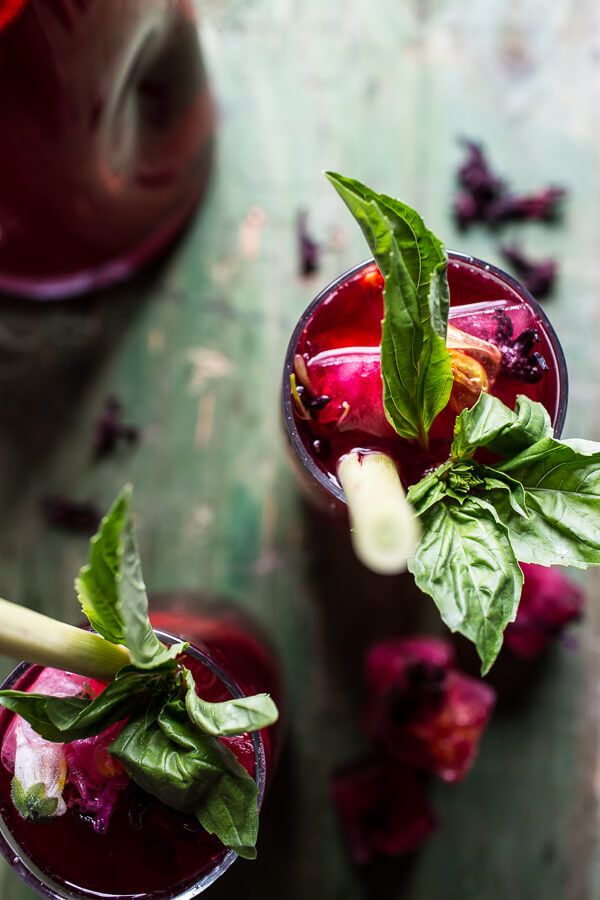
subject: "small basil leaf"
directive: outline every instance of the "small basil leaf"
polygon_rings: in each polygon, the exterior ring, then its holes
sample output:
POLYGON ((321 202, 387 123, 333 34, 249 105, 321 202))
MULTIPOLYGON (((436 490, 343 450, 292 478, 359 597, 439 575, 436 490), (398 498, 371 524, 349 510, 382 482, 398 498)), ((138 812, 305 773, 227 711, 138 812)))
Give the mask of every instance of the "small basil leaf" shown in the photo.
POLYGON ((125 626, 120 608, 117 581, 120 567, 121 545, 121 536, 129 510, 131 488, 126 487, 121 492, 102 521, 97 534, 90 539, 88 563, 81 569, 75 584, 78 597, 83 611, 93 628, 108 641, 122 645, 125 641, 125 626))
POLYGON ((268 694, 262 694, 216 703, 207 702, 197 695, 193 674, 185 667, 183 671, 186 687, 186 696, 185 703, 188 715, 193 724, 202 731, 213 736, 225 736, 257 731, 267 727, 277 721, 278 715, 277 708, 268 694))
POLYGON ((472 455, 478 448, 485 447, 503 456, 513 455, 521 451, 544 437, 551 436, 553 432, 548 412, 542 404, 531 400, 523 394, 517 397, 514 412, 498 398, 482 392, 473 407, 463 410, 456 419, 451 454, 454 459, 472 455))
POLYGON ((76 589, 83 610, 94 629, 112 643, 123 643, 129 649, 132 661, 137 668, 154 669, 175 658, 182 650, 182 644, 165 647, 155 635, 148 617, 148 603, 131 511, 132 489, 127 485, 121 492, 102 523, 98 532, 91 540, 88 564, 82 568, 76 582, 76 589))
POLYGON ((445 501, 436 504, 422 517, 423 535, 417 551, 409 566, 419 587, 433 598, 446 625, 474 642, 482 662, 482 674, 487 673, 501 649, 504 627, 515 618, 521 591, 523 577, 508 538, 507 530, 488 507, 471 498, 460 504, 445 501))
POLYGON ((583 568, 600 563, 600 445, 589 442, 562 442, 546 437, 499 467, 499 472, 506 474, 523 485, 529 514, 526 519, 516 515, 502 495, 494 503, 508 525, 512 545, 519 560, 544 565, 570 565, 583 568))
POLYGON ((233 849, 241 856, 254 859, 256 853, 255 846, 258 828, 257 786, 229 749, 214 737, 200 733, 186 718, 183 703, 174 703, 164 707, 157 723, 147 727, 142 717, 130 721, 109 749, 122 763, 130 776, 140 787, 167 805, 184 813, 193 814, 206 830, 217 835, 224 845, 233 849))
POLYGON ((86 738, 100 733, 114 723, 125 718, 144 706, 148 706, 155 697, 160 696, 163 704, 174 688, 175 682, 172 671, 155 677, 142 672, 132 672, 108 684, 103 692, 93 699, 86 697, 56 697, 32 692, 0 691, 0 704, 27 720, 37 733, 47 740, 55 742, 69 742, 86 738))
POLYGON ((526 494, 522 484, 505 473, 499 471, 491 467, 483 466, 478 466, 478 471, 483 481, 484 490, 482 494, 493 502, 494 491, 504 491, 505 497, 514 512, 521 517, 529 517, 529 512, 527 502, 526 494))
POLYGON ((452 462, 448 461, 427 474, 418 482, 410 486, 407 493, 407 499, 413 506, 417 514, 421 515, 446 495, 446 489, 445 474, 451 466, 452 462))
POLYGON ((427 444, 428 432, 435 418, 447 404, 452 386, 452 365, 445 343, 449 302, 449 292, 447 280, 447 259, 443 245, 425 226, 421 218, 413 209, 385 195, 375 193, 359 182, 334 173, 326 174, 356 219, 362 230, 385 280, 384 298, 385 316, 382 327, 381 366, 386 417, 400 436, 427 444))

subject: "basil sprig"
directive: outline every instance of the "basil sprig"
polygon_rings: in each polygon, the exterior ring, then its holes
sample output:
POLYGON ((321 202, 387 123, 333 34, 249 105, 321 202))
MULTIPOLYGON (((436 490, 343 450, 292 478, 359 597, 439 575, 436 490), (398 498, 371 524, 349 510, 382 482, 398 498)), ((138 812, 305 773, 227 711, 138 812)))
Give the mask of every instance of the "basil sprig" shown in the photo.
POLYGON ((513 412, 498 399, 483 392, 472 409, 466 409, 457 417, 450 459, 409 489, 408 495, 421 519, 424 534, 409 567, 419 587, 432 596, 447 626, 474 641, 482 661, 482 672, 488 672, 501 647, 504 627, 516 617, 523 578, 518 562, 582 566, 600 563, 600 444, 582 441, 560 441, 553 438, 549 417, 542 405, 520 395, 513 412), (501 457, 500 462, 485 466, 473 459, 474 452, 485 447, 501 457))
POLYGON ((121 667, 114 680, 95 699, 89 696, 64 698, 10 690, 0 691, 0 703, 23 718, 47 741, 65 743, 97 735, 117 721, 130 720, 108 750, 121 761, 132 780, 167 805, 194 815, 206 830, 217 835, 223 844, 246 858, 254 858, 258 827, 257 788, 255 781, 238 762, 234 754, 219 738, 259 730, 274 723, 278 716, 277 707, 266 693, 213 704, 197 696, 193 674, 176 659, 189 645, 182 643, 167 647, 156 637, 148 617, 148 602, 132 520, 130 487, 123 490, 91 540, 89 562, 80 572, 76 585, 81 606, 92 626, 109 642, 127 646, 133 664, 121 667))
POLYGON ((449 291, 447 279, 447 257, 442 243, 424 224, 417 212, 399 201, 385 195, 376 193, 359 182, 329 171, 327 176, 357 220, 385 279, 384 298, 385 317, 382 324, 381 367, 385 415, 400 437, 428 446, 429 431, 434 420, 448 403, 452 386, 452 364, 445 344, 449 306, 449 291))
MULTIPOLYGON (((544 406, 520 395, 513 411, 496 398, 482 392, 477 402, 457 416, 450 458, 409 489, 408 498, 423 525, 420 541, 408 565, 421 589, 432 596, 447 626, 474 641, 482 661, 482 672, 487 672, 499 653, 505 626, 516 618, 523 580, 519 562, 580 566, 600 565, 600 444, 583 441, 559 441, 554 438, 550 418, 544 406), (473 457, 482 449, 500 459, 492 465, 484 465, 473 457)), ((401 438, 418 441, 426 449, 430 426, 449 400, 453 381, 451 361, 445 344, 449 306, 446 253, 441 242, 426 227, 418 214, 401 202, 372 190, 359 182, 334 173, 326 174, 360 225, 385 281, 381 355, 382 392, 386 417, 401 438)))

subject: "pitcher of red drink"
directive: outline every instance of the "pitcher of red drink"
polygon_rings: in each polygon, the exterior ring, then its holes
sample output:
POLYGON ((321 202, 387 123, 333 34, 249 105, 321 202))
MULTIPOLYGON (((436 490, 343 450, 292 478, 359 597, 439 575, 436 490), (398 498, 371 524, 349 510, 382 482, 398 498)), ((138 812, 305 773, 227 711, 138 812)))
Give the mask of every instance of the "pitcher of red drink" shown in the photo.
POLYGON ((209 173, 214 129, 214 111, 200 49, 192 0, 0 0, 0 290, 40 298, 63 296, 101 287, 126 276, 165 247, 182 227, 204 190, 209 173))

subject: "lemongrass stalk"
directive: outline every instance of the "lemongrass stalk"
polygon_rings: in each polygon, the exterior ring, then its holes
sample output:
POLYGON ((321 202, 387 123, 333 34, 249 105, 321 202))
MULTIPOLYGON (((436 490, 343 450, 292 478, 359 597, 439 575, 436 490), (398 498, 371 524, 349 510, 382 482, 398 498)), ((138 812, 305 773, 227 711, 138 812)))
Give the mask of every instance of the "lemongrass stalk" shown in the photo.
POLYGON ((122 666, 131 663, 129 652, 125 647, 113 644, 96 634, 56 620, 19 605, 0 599, 0 653, 45 666, 49 666, 101 680, 111 680, 122 666))
POLYGON ((395 574, 405 570, 408 560, 415 550, 420 536, 420 526, 413 508, 407 499, 395 464, 391 458, 382 453, 361 454, 353 452, 342 457, 338 465, 337 474, 345 494, 348 507, 353 544, 357 557, 371 570, 380 574, 395 574))

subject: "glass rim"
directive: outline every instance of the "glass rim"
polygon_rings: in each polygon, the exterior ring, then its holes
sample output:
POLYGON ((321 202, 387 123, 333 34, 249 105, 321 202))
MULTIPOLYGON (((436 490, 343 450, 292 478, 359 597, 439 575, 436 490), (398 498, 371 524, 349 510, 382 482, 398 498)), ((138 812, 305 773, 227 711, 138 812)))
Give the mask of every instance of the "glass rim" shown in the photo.
MULTIPOLYGON (((290 376, 294 371, 293 363, 295 352, 301 336, 313 313, 330 294, 336 288, 359 272, 373 264, 375 260, 371 257, 349 268, 325 286, 309 304, 300 317, 294 329, 286 351, 283 374, 282 393, 282 409, 285 430, 293 451, 303 466, 325 491, 342 504, 346 504, 345 495, 340 485, 318 466, 306 448, 297 425, 290 389, 290 376)), ((460 262, 482 269, 503 281, 526 301, 541 321, 553 353, 557 371, 558 395, 554 432, 557 439, 561 436, 566 416, 569 390, 568 373, 564 352, 556 331, 542 306, 520 281, 497 266, 465 253, 448 250, 448 262, 460 262)))
MULTIPOLYGON (((25 854, 0 813, 0 852, 20 877, 41 896, 55 900, 91 900, 99 895, 105 900, 179 900, 192 900, 212 885, 239 857, 233 849, 225 850, 222 857, 212 868, 193 883, 175 894, 171 888, 147 893, 139 892, 124 894, 99 894, 93 890, 83 891, 61 885, 43 871, 25 854)), ((185 652, 204 665, 222 682, 235 700, 246 696, 239 686, 210 655, 210 650, 199 643, 193 643, 185 652)), ((254 776, 258 788, 257 805, 260 813, 266 786, 266 757, 262 736, 260 731, 251 734, 254 749, 255 769, 254 776)), ((23 661, 16 666, 2 682, 1 689, 8 689, 31 668, 38 664, 23 661)), ((153 629, 160 639, 170 645, 180 641, 178 637, 159 629, 153 629)))

